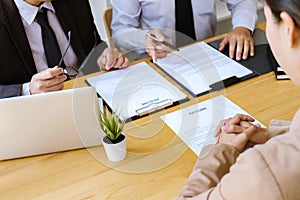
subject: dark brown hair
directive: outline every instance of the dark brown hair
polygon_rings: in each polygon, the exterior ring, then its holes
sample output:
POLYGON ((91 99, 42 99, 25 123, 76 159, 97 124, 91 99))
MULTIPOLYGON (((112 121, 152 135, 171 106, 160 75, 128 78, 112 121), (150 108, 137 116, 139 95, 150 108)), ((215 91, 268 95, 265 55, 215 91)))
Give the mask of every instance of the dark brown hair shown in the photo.
POLYGON ((300 1, 298 0, 264 0, 267 5, 269 6, 274 17, 277 21, 279 24, 281 21, 280 14, 281 12, 285 12, 289 14, 292 18, 297 28, 300 28, 300 1))

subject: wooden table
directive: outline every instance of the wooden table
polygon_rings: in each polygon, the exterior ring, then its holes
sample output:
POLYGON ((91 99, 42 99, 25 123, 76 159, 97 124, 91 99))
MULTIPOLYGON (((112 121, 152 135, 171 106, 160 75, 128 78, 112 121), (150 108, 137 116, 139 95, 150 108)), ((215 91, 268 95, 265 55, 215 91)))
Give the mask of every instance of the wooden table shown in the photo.
MULTIPOLYGON (((190 173, 197 157, 158 117, 164 113, 159 112, 128 124, 126 128, 128 136, 127 148, 129 153, 124 161, 112 163, 107 160, 102 147, 69 151, 0 162, 0 199, 83 199, 163 199, 174 199, 180 191, 186 179, 190 173)), ((277 81, 272 72, 231 86, 223 90, 205 95, 198 98, 194 98, 188 95, 190 101, 162 112, 169 112, 209 98, 219 94, 223 94, 267 126, 271 119, 291 120, 300 105, 300 89, 290 81, 277 81)), ((84 86, 84 78, 66 84, 66 88, 84 86)), ((149 62, 149 58, 144 61, 149 62)))

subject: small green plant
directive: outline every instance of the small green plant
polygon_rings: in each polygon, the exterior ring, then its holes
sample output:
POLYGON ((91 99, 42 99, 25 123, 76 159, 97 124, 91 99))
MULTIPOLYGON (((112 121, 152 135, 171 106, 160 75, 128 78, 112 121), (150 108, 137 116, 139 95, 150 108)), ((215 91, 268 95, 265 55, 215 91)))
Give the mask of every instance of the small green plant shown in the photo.
POLYGON ((117 140, 122 133, 124 128, 125 122, 125 120, 121 121, 118 115, 113 113, 112 115, 110 112, 106 112, 105 114, 101 113, 100 116, 100 127, 102 130, 106 135, 109 140, 113 142, 117 140))

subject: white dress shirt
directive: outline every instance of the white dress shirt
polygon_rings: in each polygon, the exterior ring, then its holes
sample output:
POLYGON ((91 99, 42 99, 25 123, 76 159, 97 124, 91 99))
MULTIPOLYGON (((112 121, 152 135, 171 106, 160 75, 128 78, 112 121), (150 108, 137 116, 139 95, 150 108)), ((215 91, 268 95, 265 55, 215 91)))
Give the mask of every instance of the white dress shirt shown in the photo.
MULTIPOLYGON (((14 0, 21 16, 22 21, 30 46, 35 64, 38 72, 44 71, 44 70, 48 69, 48 66, 43 46, 41 28, 35 18, 39 10, 43 8, 43 7, 48 9, 47 13, 49 24, 52 28, 56 36, 61 52, 64 52, 68 44, 68 40, 55 14, 55 11, 51 3, 52 2, 46 2, 42 4, 38 7, 32 5, 28 3, 23 0, 14 0)), ((67 52, 66 56, 64 58, 64 62, 66 66, 77 66, 78 61, 76 55, 71 46, 67 52)), ((29 89, 29 83, 23 84, 23 89, 22 94, 26 95, 30 94, 29 89)))
MULTIPOLYGON (((113 10, 113 17, 111 26, 113 33, 113 41, 119 46, 128 50, 138 52, 136 53, 141 53, 145 52, 144 45, 145 36, 149 29, 158 28, 163 29, 165 36, 166 36, 174 41, 175 35, 175 0, 132 0, 128 1, 120 0, 110 0, 113 10)), ((196 38, 199 41, 213 36, 215 32, 217 23, 215 5, 215 0, 192 0, 192 4, 194 16, 194 23, 196 38)), ((233 28, 241 26, 253 31, 257 18, 256 12, 257 8, 257 0, 220 0, 226 3, 228 8, 231 12, 232 18, 232 24, 233 28)))

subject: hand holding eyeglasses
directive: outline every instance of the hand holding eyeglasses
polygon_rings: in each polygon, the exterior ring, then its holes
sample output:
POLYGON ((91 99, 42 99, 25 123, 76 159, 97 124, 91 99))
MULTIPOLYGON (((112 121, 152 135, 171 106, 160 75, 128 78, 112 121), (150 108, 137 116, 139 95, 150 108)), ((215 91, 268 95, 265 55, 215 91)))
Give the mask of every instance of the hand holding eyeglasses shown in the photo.
POLYGON ((121 53, 118 49, 114 48, 106 48, 100 56, 97 61, 98 64, 101 69, 109 70, 114 68, 115 69, 123 68, 128 66, 129 62, 127 58, 121 54, 121 53))
POLYGON ((35 94, 49 92, 55 91, 62 90, 64 86, 64 82, 67 78, 68 77, 64 74, 63 73, 63 69, 59 67, 53 67, 55 68, 50 68, 41 72, 38 73, 33 76, 30 83, 30 92, 31 94, 35 94))

